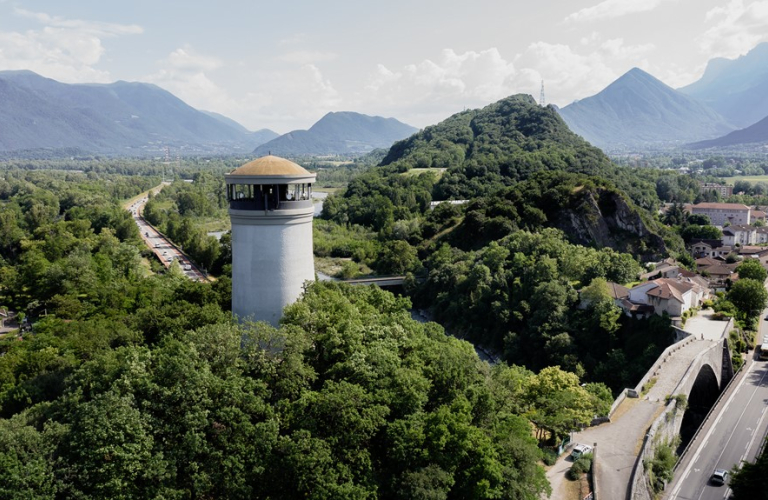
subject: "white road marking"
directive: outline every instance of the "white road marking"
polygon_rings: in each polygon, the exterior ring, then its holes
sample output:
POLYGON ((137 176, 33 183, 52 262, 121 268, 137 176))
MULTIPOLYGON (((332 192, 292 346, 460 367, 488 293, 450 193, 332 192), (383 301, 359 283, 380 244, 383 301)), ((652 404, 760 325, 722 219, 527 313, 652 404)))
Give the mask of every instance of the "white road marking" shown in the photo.
MULTIPOLYGON (((749 450, 752 446, 754 442, 757 437, 758 433, 754 431, 752 437, 747 445, 745 453, 742 457, 741 461, 746 460, 749 450)), ((756 430, 760 428, 763 420, 766 414, 765 411, 765 407, 761 412, 761 416, 759 420, 757 425, 756 430)))
MULTIPOLYGON (((753 370, 756 365, 755 364, 751 364, 747 371, 737 385, 723 406, 724 409, 729 406, 733 399, 747 379, 749 372, 753 370)), ((698 459, 701 451, 705 446, 700 446, 696 451, 692 460, 686 467, 683 476, 686 477, 692 466, 698 459)), ((681 487, 682 487, 683 481, 679 481, 670 496, 670 500, 674 500, 677 496, 681 487)), ((706 443, 716 427, 713 425, 707 432, 704 438, 704 443, 706 443)))

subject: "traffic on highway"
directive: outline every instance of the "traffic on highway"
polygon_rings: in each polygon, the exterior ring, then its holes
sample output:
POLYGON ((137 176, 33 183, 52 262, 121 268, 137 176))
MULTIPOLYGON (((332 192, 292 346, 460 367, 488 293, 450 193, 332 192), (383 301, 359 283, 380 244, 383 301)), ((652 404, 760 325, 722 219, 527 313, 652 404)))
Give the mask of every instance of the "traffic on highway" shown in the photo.
MULTIPOLYGON (((756 351, 747 362, 739 376, 722 396, 703 425, 677 469, 674 480, 668 487, 669 495, 665 497, 671 500, 717 500, 730 498, 731 492, 728 484, 731 477, 730 470, 743 461, 754 461, 762 447, 768 430, 767 406, 768 396, 768 363, 760 359, 756 351)), ((768 329, 767 322, 760 320, 758 339, 762 339, 768 329)))
POLYGON ((147 201, 146 196, 137 200, 132 204, 128 208, 133 218, 139 229, 141 236, 148 248, 150 248, 161 263, 167 268, 177 262, 181 270, 187 277, 196 281, 202 281, 206 279, 202 272, 190 261, 188 257, 143 219, 142 214, 143 208, 147 201))

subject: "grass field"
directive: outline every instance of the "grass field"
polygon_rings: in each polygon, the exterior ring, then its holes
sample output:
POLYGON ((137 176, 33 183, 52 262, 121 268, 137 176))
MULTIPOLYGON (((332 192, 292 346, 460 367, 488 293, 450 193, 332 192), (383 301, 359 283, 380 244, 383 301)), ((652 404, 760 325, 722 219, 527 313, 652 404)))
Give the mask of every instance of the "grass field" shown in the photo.
POLYGON ((334 194, 346 188, 342 187, 329 187, 319 186, 315 185, 314 187, 313 185, 313 192, 326 192, 330 194, 334 194))
POLYGON ((722 181, 726 184, 732 185, 737 181, 742 180, 740 181, 757 182, 768 182, 768 175, 759 175, 755 176, 737 176, 722 178, 722 181))
POLYGON ((420 175, 426 172, 432 172, 437 173, 438 178, 442 176, 447 169, 445 168, 413 168, 405 172, 400 175, 407 176, 413 176, 420 175))

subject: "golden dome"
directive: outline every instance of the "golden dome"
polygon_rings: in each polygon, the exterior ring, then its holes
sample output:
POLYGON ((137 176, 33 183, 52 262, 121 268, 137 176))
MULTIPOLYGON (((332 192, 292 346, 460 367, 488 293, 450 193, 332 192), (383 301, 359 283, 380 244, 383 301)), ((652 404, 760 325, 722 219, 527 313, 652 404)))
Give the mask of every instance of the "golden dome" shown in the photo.
POLYGON ((308 176, 314 176, 312 174, 299 165, 286 159, 271 155, 269 155, 254 160, 239 167, 229 174, 231 176, 299 176, 303 177, 308 176))

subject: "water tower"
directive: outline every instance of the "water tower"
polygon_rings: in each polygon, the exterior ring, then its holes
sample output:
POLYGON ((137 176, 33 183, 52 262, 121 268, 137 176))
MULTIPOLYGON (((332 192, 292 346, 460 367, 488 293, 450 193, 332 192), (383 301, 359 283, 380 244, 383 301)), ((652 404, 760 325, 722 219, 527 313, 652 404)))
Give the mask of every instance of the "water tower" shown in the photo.
POLYGON ((232 232, 232 312, 240 320, 266 321, 276 326, 281 318, 283 308, 297 300, 303 291, 304 282, 315 280, 312 230, 313 210, 311 187, 317 177, 295 163, 275 156, 269 155, 243 165, 225 176, 232 232))

